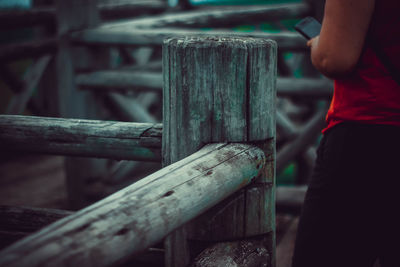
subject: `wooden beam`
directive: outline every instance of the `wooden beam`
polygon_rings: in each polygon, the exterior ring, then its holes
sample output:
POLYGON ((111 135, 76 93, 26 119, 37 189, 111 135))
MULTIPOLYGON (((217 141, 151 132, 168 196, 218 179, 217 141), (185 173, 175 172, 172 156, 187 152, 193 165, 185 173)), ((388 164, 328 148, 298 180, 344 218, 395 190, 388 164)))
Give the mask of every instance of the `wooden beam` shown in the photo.
POLYGON ((129 123, 123 122, 68 119, 6 115, 0 115, 0 146, 2 149, 45 153, 76 156, 121 159, 156 161, 161 161, 161 151, 160 153, 162 125, 149 123, 129 123))
POLYGON ((23 91, 20 92, 13 96, 6 110, 5 114, 11 114, 18 115, 22 113, 25 109, 28 102, 41 79, 41 78, 49 63, 51 59, 51 55, 46 55, 36 60, 25 75, 23 79, 24 87, 23 91))
POLYGON ((205 31, 190 29, 174 28, 140 29, 139 28, 121 29, 117 27, 110 28, 100 27, 101 28, 89 29, 72 33, 71 36, 75 42, 88 45, 98 45, 117 46, 121 45, 136 46, 161 46, 164 39, 173 36, 177 37, 194 36, 226 36, 251 37, 265 39, 271 39, 277 42, 279 49, 284 50, 305 51, 307 48, 304 39, 300 34, 291 32, 273 33, 268 33, 260 31, 248 32, 241 32, 230 30, 215 30, 205 31))
POLYGON ((212 144, 184 159, 161 170, 90 206, 54 223, 40 231, 16 243, 0 252, 0 266, 61 266, 110 266, 128 257, 143 251, 148 247, 160 241, 165 235, 198 215, 254 180, 263 172, 266 159, 263 151, 255 146, 240 144, 212 144))
POLYGON ((77 75, 75 79, 77 85, 83 89, 91 88, 93 91, 100 90, 135 90, 155 91, 162 92, 162 72, 144 72, 138 71, 116 70, 108 70, 106 71, 100 71, 82 74, 77 75))
POLYGON ((125 18, 130 18, 143 15, 152 15, 161 13, 167 10, 168 6, 166 2, 161 0, 129 1, 114 1, 101 1, 98 5, 100 15, 103 20, 109 20, 125 18))
POLYGON ((306 148, 310 146, 315 140, 320 133, 326 122, 325 123, 326 110, 322 109, 315 114, 312 118, 300 131, 298 137, 291 142, 287 144, 283 147, 277 152, 277 162, 276 169, 277 173, 281 172, 287 165, 290 161, 295 159, 295 157, 301 153, 305 152, 306 148))
POLYGON ((57 38, 49 38, 44 40, 36 41, 31 41, 23 43, 2 45, 0 47, 0 61, 2 62, 20 59, 27 58, 33 58, 38 57, 44 54, 55 52, 57 48, 57 38))
POLYGON ((246 23, 251 24, 270 21, 277 21, 282 19, 301 18, 309 15, 311 11, 309 5, 302 3, 295 3, 297 4, 274 5, 240 6, 226 6, 217 8, 196 10, 184 12, 168 14, 136 19, 124 22, 116 22, 103 26, 112 29, 118 29, 120 30, 136 28, 151 28, 174 27, 199 28, 209 27, 218 28, 228 28, 246 23))
POLYGON ((8 206, 0 205, 0 230, 4 231, 26 233, 26 234, 34 232, 60 219, 73 214, 73 212, 69 211, 54 209, 49 209, 28 207, 24 207, 8 206))
POLYGON ((276 122, 277 132, 279 132, 280 139, 281 138, 290 140, 296 137, 298 133, 298 129, 297 128, 289 118, 284 114, 281 111, 277 110, 276 113, 276 122))
POLYGON ((107 98, 111 101, 113 106, 117 109, 117 113, 119 113, 121 117, 127 121, 134 122, 141 122, 156 123, 157 121, 141 104, 133 98, 130 98, 117 93, 107 93, 107 98))
POLYGON ((275 113, 276 45, 274 41, 264 39, 231 37, 184 37, 180 38, 170 38, 165 41, 163 47, 163 73, 164 77, 163 100, 163 162, 164 166, 174 162, 199 149, 203 144, 213 142, 255 142, 265 149, 269 162, 265 174, 257 180, 257 183, 234 195, 234 199, 220 204, 188 225, 169 236, 166 241, 166 266, 187 266, 189 259, 186 239, 218 242, 223 241, 271 234, 265 246, 273 255, 274 247, 273 235, 274 227, 273 173, 274 157, 275 113))
POLYGON ((324 98, 329 99, 333 94, 333 82, 325 78, 281 78, 277 80, 278 96, 283 97, 300 97, 311 98, 309 97, 318 98, 324 98))
MULTIPOLYGON (((152 90, 157 91, 161 91, 163 84, 161 72, 135 70, 135 67, 131 67, 132 71, 128 68, 121 70, 109 70, 80 74, 76 78, 76 82, 82 89, 114 91, 115 90, 144 90, 148 91, 152 90)), ((333 93, 333 82, 327 79, 293 78, 285 78, 281 77, 277 79, 277 92, 279 97, 307 97, 330 98, 333 93)))

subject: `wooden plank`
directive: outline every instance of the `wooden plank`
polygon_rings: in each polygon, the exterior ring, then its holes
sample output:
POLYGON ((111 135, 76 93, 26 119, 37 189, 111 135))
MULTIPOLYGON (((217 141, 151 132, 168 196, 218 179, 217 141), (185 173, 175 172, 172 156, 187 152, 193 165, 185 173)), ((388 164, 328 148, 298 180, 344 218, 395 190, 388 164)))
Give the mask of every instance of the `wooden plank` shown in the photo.
POLYGON ((20 92, 18 94, 14 95, 7 107, 5 114, 12 114, 17 115, 22 113, 25 109, 27 104, 39 82, 47 66, 51 59, 51 55, 45 55, 39 59, 32 65, 28 71, 24 76, 23 80, 25 88, 20 92))
MULTIPOLYGON (((258 142, 265 150, 269 159, 268 164, 274 164, 274 145, 272 140, 275 133, 275 120, 274 116, 275 108, 276 48, 274 41, 261 39, 230 37, 186 37, 166 39, 163 48, 164 79, 163 104, 163 119, 164 123, 163 140, 163 164, 166 165, 176 161, 197 150, 204 144, 212 142, 258 142)), ((201 216, 184 229, 172 235, 166 242, 166 266, 183 266, 187 264, 188 259, 184 252, 186 239, 182 237, 185 231, 191 240, 207 240, 218 241, 266 234, 274 228, 273 210, 273 191, 272 187, 274 174, 273 165, 268 165, 263 176, 258 179, 257 186, 247 189, 244 197, 239 194, 235 199, 201 216), (229 224, 226 220, 222 223, 221 217, 214 215, 225 210, 231 214, 224 217, 236 217, 229 224), (208 221, 219 222, 209 227, 208 221), (255 215, 253 207, 261 209, 255 215), (220 231, 222 227, 225 231, 220 231)), ((273 240, 268 248, 273 252, 273 240)))
POLYGON ((187 222, 255 179, 260 175, 263 169, 266 159, 262 150, 254 146, 241 144, 214 144, 207 146, 198 152, 149 176, 102 200, 76 213, 58 221, 40 231, 0 252, 0 266, 93 266, 110 266, 129 256, 136 254, 159 241, 168 233, 187 222))
POLYGON ((2 62, 26 58, 33 58, 38 57, 45 54, 51 53, 56 51, 57 45, 57 38, 47 38, 47 39, 31 41, 26 42, 22 43, 2 45, 0 47, 0 61, 2 62))
POLYGON ((116 45, 143 46, 160 46, 165 38, 176 36, 174 37, 197 36, 227 36, 250 37, 266 39, 271 39, 277 42, 280 49, 284 50, 305 51, 307 48, 304 41, 304 37, 300 36, 300 34, 291 32, 273 33, 268 33, 260 31, 248 32, 241 32, 225 29, 227 30, 215 30, 205 31, 189 29, 175 28, 140 29, 138 28, 118 29, 118 27, 110 28, 101 28, 89 29, 72 33, 71 37, 75 42, 83 44, 100 45, 107 45, 105 46, 116 45))
POLYGON ((277 21, 282 19, 299 18, 309 15, 311 11, 308 4, 300 3, 294 3, 296 4, 274 5, 238 6, 228 6, 217 8, 202 10, 204 9, 162 15, 136 19, 124 22, 116 22, 103 26, 112 29, 118 29, 120 30, 136 28, 151 28, 174 27, 202 28, 206 27, 221 28, 228 28, 246 23, 247 24, 252 24, 270 21, 277 21))
POLYGON ((162 127, 162 124, 142 123, 132 123, 107 121, 49 118, 6 115, 0 115, 0 137, 1 141, 0 145, 2 149, 56 154, 77 156, 135 160, 160 161, 160 154, 162 127))
POLYGON ((138 71, 116 70, 108 70, 106 71, 99 71, 77 75, 75 79, 77 85, 83 89, 92 88, 95 90, 138 90, 153 91, 162 92, 162 76, 161 72, 148 72, 138 71))

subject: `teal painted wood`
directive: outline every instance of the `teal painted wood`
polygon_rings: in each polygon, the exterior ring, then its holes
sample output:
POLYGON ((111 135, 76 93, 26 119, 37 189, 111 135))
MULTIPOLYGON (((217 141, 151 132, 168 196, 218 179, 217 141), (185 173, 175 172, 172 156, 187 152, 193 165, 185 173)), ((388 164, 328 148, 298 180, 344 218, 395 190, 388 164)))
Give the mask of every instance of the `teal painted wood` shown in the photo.
POLYGON ((43 117, 0 115, 0 146, 2 149, 53 154, 104 158, 138 160, 155 161, 161 161, 161 145, 162 125, 151 123, 134 123, 107 121, 49 118, 43 117))
POLYGON ((241 188, 250 183, 259 176, 267 159, 262 150, 252 145, 240 144, 211 144, 190 156, 148 176, 116 193, 96 203, 50 225, 42 230, 16 243, 0 252, 0 266, 16 267, 55 266, 94 266, 98 267, 107 266, 113 266, 118 262, 137 253, 158 242, 173 230, 187 222, 241 188))

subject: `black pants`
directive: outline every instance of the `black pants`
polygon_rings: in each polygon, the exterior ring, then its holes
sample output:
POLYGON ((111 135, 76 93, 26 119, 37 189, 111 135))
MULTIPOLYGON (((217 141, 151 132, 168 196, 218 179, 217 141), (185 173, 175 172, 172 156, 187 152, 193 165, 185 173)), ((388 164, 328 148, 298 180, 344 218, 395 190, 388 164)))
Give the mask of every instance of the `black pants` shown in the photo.
POLYGON ((317 163, 309 187, 300 219, 292 267, 371 267, 378 257, 382 267, 400 267, 400 127, 381 125, 370 125, 350 123, 343 123, 332 128, 325 134, 318 149, 317 163))

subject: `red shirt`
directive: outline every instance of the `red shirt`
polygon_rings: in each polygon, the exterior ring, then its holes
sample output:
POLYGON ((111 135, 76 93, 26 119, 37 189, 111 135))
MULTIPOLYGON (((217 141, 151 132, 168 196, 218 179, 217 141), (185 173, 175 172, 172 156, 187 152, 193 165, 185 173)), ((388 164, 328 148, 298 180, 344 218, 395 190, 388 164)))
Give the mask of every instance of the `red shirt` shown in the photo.
MULTIPOLYGON (((371 124, 386 124, 400 126, 400 85, 395 82, 389 73, 366 40, 365 48, 362 53, 358 64, 354 72, 345 78, 335 80, 334 89, 334 95, 327 116, 327 126, 323 132, 340 123, 346 121, 352 121, 371 124)), ((377 0, 375 9, 370 28, 369 35, 381 48, 395 66, 400 76, 400 17, 398 14, 400 11, 400 0, 377 0)))

